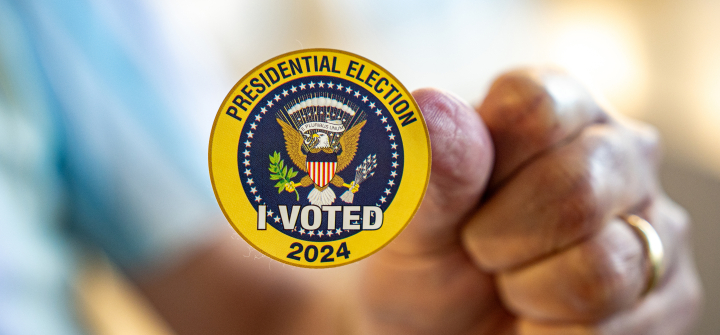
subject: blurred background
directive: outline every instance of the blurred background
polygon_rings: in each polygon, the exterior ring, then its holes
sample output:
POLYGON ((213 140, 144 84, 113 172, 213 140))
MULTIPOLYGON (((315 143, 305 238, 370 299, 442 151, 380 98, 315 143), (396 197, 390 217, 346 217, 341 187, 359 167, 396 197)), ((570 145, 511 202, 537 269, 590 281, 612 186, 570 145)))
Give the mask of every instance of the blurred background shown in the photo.
MULTIPOLYGON (((672 198, 688 209, 694 222, 693 241, 696 259, 705 290, 705 309, 696 334, 720 334, 720 257, 720 130, 720 1, 684 0, 576 1, 364 1, 311 0, 307 1, 153 0, 146 2, 149 17, 157 24, 175 60, 189 72, 199 96, 195 110, 187 116, 195 126, 193 130, 199 141, 206 141, 218 106, 233 84, 254 66, 278 54, 302 48, 322 47, 343 49, 365 56, 389 70, 410 89, 433 86, 454 92, 474 104, 479 104, 494 77, 503 71, 517 66, 554 65, 563 67, 582 80, 622 113, 657 126, 664 138, 665 155, 661 172, 663 185, 672 198)), ((78 284, 87 324, 95 334, 124 334, 131 333, 170 334, 137 295, 102 258, 91 258, 78 284)), ((107 21, 122 26, 122 1, 96 0, 93 9, 107 21)))

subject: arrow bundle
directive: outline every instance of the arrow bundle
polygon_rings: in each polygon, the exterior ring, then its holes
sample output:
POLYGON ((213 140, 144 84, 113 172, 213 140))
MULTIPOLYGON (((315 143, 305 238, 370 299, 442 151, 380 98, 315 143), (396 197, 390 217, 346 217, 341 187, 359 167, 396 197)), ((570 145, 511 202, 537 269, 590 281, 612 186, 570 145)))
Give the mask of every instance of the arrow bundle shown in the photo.
MULTIPOLYGON (((352 184, 353 186, 358 185, 364 181, 368 178, 374 175, 374 170, 377 166, 377 162, 376 155, 372 154, 367 156, 360 165, 357 166, 356 171, 355 178, 352 184)), ((342 194, 341 199, 347 203, 352 203, 354 198, 354 194, 349 189, 342 194)))

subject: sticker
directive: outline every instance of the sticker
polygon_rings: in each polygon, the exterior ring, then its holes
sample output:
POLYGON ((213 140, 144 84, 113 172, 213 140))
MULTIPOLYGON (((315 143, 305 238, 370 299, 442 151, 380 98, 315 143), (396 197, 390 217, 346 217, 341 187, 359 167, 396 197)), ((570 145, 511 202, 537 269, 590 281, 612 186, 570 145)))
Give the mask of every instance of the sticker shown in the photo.
POLYGON ((226 97, 216 116, 210 138, 209 157, 210 175, 216 197, 226 217, 236 231, 250 244, 269 257, 291 265, 316 268, 333 267, 357 261, 379 250, 399 234, 414 215, 424 195, 429 177, 431 153, 426 124, 413 97, 397 79, 380 66, 365 58, 343 51, 327 49, 307 49, 284 54, 265 62, 240 79, 226 97))

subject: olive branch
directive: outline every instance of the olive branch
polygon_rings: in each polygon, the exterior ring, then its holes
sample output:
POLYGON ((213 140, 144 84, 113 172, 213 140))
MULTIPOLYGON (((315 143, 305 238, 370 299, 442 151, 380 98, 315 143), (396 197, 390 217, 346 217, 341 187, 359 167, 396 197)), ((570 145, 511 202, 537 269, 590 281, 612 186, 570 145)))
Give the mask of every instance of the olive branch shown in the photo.
MULTIPOLYGON (((286 184, 292 183, 291 179, 295 177, 298 173, 298 171, 294 171, 292 167, 288 168, 285 164, 279 153, 276 150, 273 155, 269 155, 270 162, 269 169, 270 173, 271 171, 270 178, 272 180, 279 180, 275 185, 278 189, 278 193, 281 193, 284 188, 286 184)), ((295 188, 294 192, 296 193, 296 200, 299 201, 299 194, 295 188)))

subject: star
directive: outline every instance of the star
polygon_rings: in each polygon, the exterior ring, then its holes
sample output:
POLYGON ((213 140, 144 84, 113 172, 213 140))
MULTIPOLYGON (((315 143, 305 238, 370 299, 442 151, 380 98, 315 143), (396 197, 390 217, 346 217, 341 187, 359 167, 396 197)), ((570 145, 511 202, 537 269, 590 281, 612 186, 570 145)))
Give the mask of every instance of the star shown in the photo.
POLYGON ((255 115, 255 119, 256 121, 260 121, 262 117, 260 114, 256 114, 258 115, 255 115))
POLYGON ((393 158, 395 159, 399 156, 397 152, 393 152, 392 155, 393 158))
POLYGON ((267 110, 265 107, 262 107, 260 111, 262 114, 265 114, 267 110))
POLYGON ((357 90, 354 95, 357 99, 360 95, 360 94, 357 90))
POLYGON ((256 187, 252 187, 250 191, 253 195, 256 193, 257 193, 257 191, 256 187))
POLYGON ((310 236, 314 236, 315 235, 314 231, 311 231, 307 234, 310 236))
POLYGON ((291 88, 291 92, 293 93, 297 92, 297 87, 293 85, 291 88))
POLYGON ((243 152, 244 157, 248 157, 250 154, 250 153, 247 149, 244 151, 243 152))
POLYGON ((338 90, 342 90, 343 89, 343 85, 341 84, 337 84, 337 88, 338 90))
POLYGON ((320 231, 319 231, 317 235, 320 237, 324 236, 325 235, 322 230, 320 231))
POLYGON ((311 81, 309 84, 309 88, 314 88, 315 87, 315 83, 311 81))
POLYGON ((300 87, 301 90, 304 90, 306 86, 304 83, 300 83, 299 87, 300 87))
POLYGON ((381 196, 380 198, 380 202, 383 203, 387 202, 386 201, 386 198, 381 196))
POLYGON ((393 184, 395 184, 393 179, 391 179, 388 181, 388 185, 393 186, 395 185, 393 184))
POLYGON ((267 216, 270 217, 272 217, 274 213, 273 212, 272 210, 268 210, 267 212, 267 216))
POLYGON ((331 230, 327 230, 327 233, 326 233, 328 237, 332 236, 333 235, 333 231, 331 230))
POLYGON ((254 184, 254 182, 252 178, 248 178, 247 181, 246 181, 248 185, 250 185, 254 184))
POLYGON ((396 162, 393 162, 391 165, 392 165, 394 169, 395 168, 400 165, 396 162))
POLYGON ((331 82, 328 83, 328 88, 332 88, 331 89, 336 85, 331 82))
POLYGON ((339 235, 342 231, 339 227, 338 229, 336 229, 335 233, 339 235))
POLYGON ((250 124, 251 128, 251 129, 255 130, 257 126, 254 122, 250 124))
POLYGON ((250 165, 250 161, 247 159, 246 158, 243 162, 243 165, 247 167, 248 166, 250 165))
POLYGON ((381 122, 384 123, 388 122, 387 121, 387 117, 382 116, 384 117, 381 118, 381 122))
POLYGON ((369 105, 369 106, 371 109, 375 107, 375 103, 373 102, 372 101, 369 105))
POLYGON ((391 171, 391 175, 392 177, 396 177, 397 175, 396 171, 391 171))
POLYGON ((362 98, 362 102, 367 102, 368 101, 367 96, 363 96, 362 98))
POLYGON ((283 90, 282 95, 284 96, 288 96, 289 95, 287 90, 283 90))
POLYGON ((393 149, 396 149, 397 148, 397 144, 393 142, 391 145, 392 150, 393 149))
POLYGON ((251 173, 250 169, 245 169, 245 171, 243 173, 247 176, 251 175, 251 173))
POLYGON ((352 88, 348 86, 346 89, 346 93, 348 93, 348 94, 352 92, 354 90, 350 89, 352 88))
POLYGON ((269 107, 269 108, 273 106, 273 104, 271 100, 268 100, 267 103, 267 107, 269 107))
POLYGON ((390 189, 385 189, 384 193, 387 195, 389 195, 391 193, 390 189))
POLYGON ((391 133, 389 136, 389 137, 392 141, 393 139, 394 141, 395 135, 391 133))
POLYGON ((274 98, 275 101, 279 101, 280 99, 279 95, 276 94, 274 98))
POLYGON ((244 143, 246 147, 251 147, 251 142, 248 140, 247 139, 244 143))
POLYGON ((255 201, 258 202, 260 202, 262 200, 261 195, 260 197, 259 195, 255 197, 255 201))
POLYGON ((298 232, 302 235, 306 234, 305 233, 305 230, 301 228, 298 232))
POLYGON ((320 88, 324 88, 324 84, 325 85, 321 80, 318 84, 318 85, 320 88))
POLYGON ((276 216, 276 217, 273 218, 275 223, 280 222, 281 218, 276 216))
POLYGON ((388 130, 388 132, 392 130, 392 127, 389 125, 388 124, 385 128, 387 132, 388 130))
POLYGON ((247 133, 248 138, 253 138, 254 133, 252 133, 251 131, 247 133))
POLYGON ((383 112, 379 109, 377 109, 375 113, 376 113, 377 116, 380 116, 382 113, 383 112))

